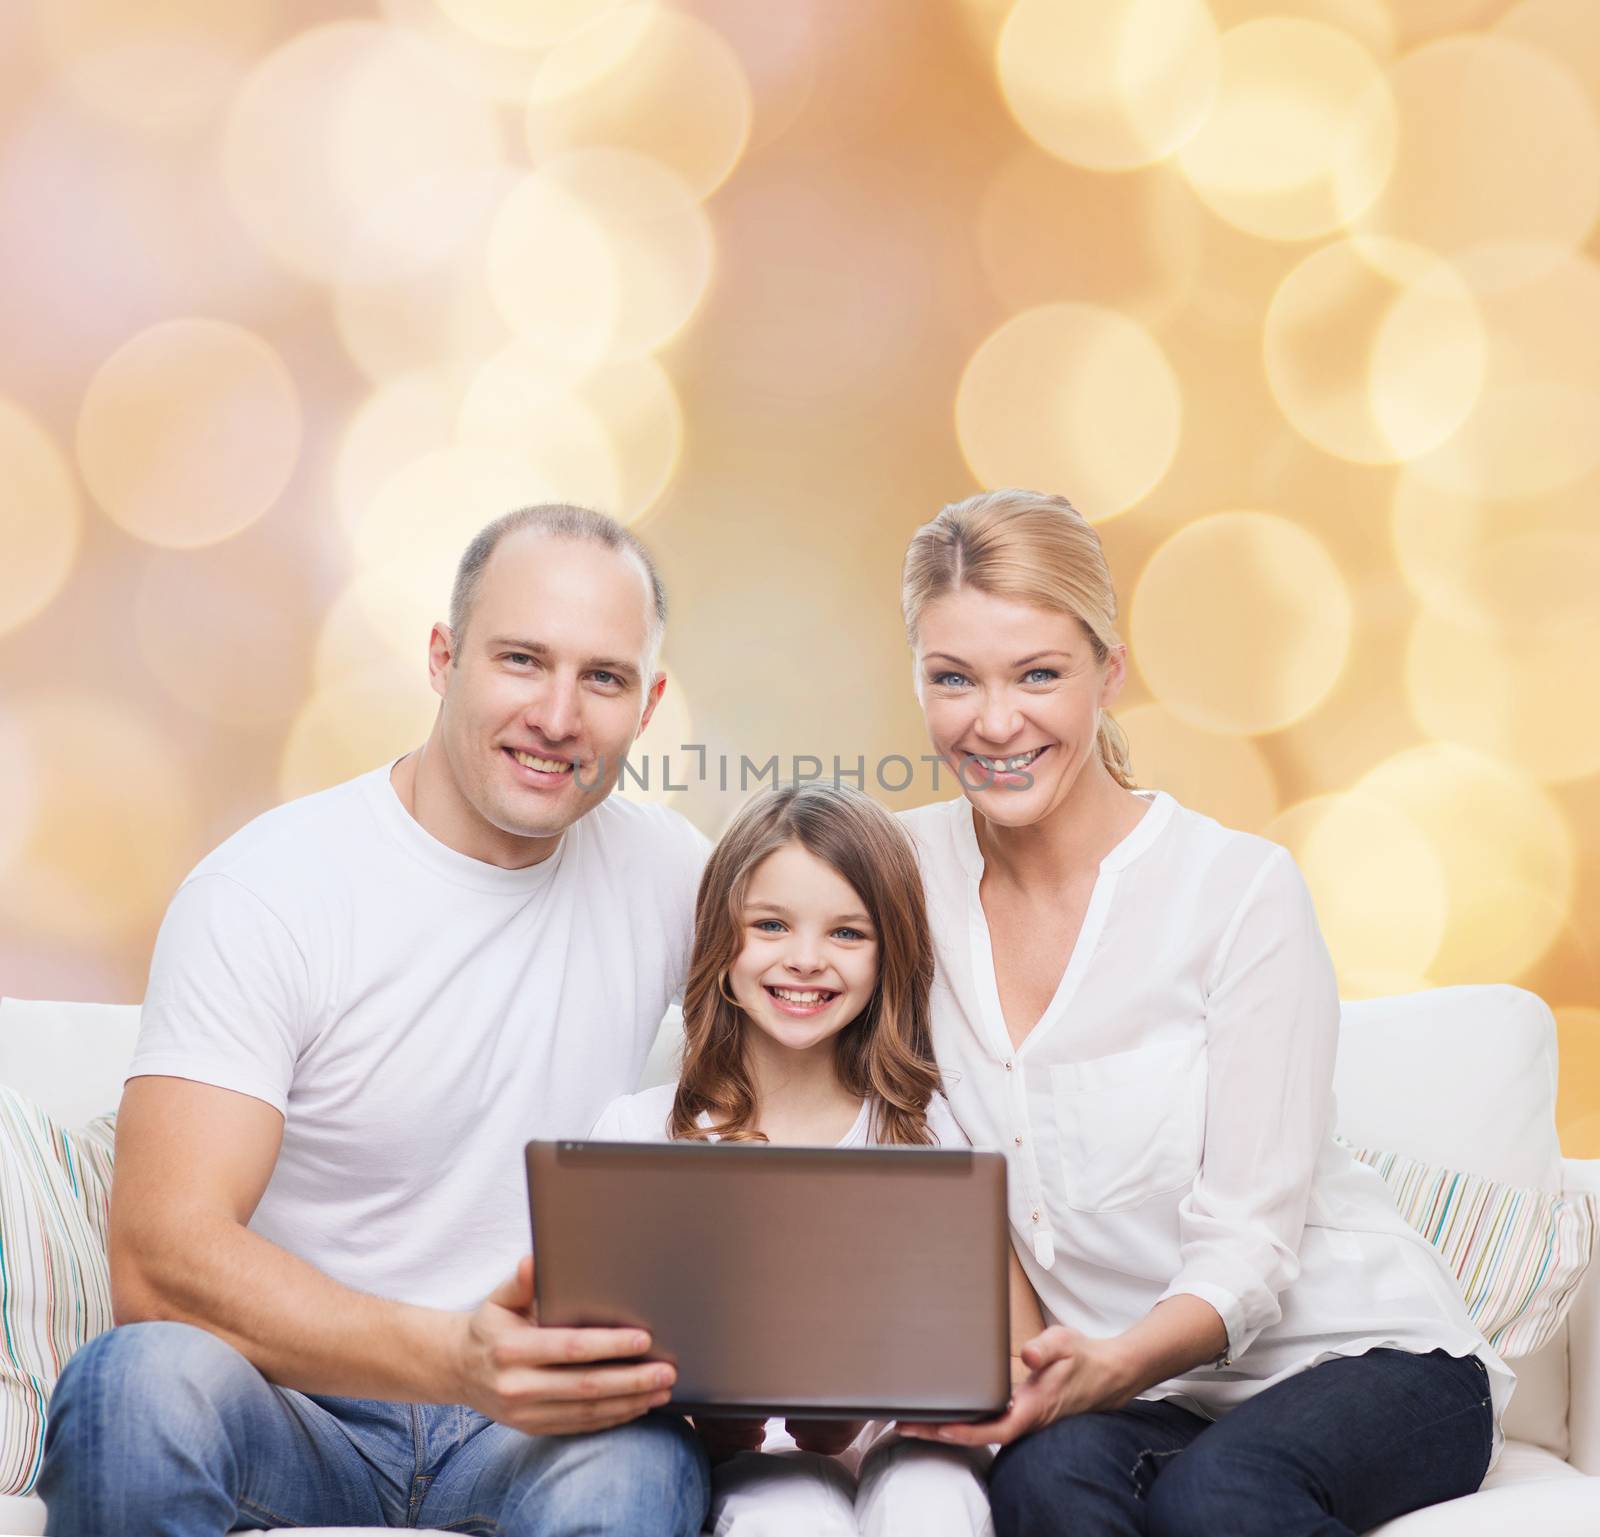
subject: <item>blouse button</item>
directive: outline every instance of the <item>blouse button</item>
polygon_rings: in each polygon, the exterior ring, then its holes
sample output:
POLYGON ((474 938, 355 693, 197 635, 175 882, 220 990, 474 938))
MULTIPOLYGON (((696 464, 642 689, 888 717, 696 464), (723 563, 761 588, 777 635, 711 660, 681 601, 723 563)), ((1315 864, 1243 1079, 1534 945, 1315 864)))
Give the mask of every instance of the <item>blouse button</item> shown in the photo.
POLYGON ((1023 1145, 1024 1138, 1020 1135, 1016 1135, 1014 1138, 1015 1145, 1019 1147, 1023 1145))
POLYGON ((1036 1224, 1040 1219, 1040 1213, 1036 1210, 1031 1213, 1031 1220, 1036 1224))
POLYGON ((1005 1070, 1009 1072, 1013 1070, 1013 1062, 1008 1059, 1005 1063, 1005 1070))

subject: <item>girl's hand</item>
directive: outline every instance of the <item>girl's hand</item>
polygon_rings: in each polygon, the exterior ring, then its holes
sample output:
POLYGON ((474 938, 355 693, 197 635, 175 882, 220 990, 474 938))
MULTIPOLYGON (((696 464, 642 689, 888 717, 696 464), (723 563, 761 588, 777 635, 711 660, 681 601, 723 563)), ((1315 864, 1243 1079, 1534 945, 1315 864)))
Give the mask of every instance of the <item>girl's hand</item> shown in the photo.
POLYGON ((848 1448, 859 1435, 865 1423, 834 1420, 814 1421, 791 1419, 786 1421, 786 1428, 800 1450, 827 1455, 838 1455, 848 1448))
POLYGON ((1030 1375, 1015 1385, 1008 1413, 994 1420, 973 1424, 900 1424, 900 1433, 909 1437, 970 1446, 1005 1444, 1070 1414, 1123 1407, 1137 1391, 1120 1340, 1091 1337, 1060 1325, 1049 1328, 1024 1346, 1021 1355, 1030 1375))
POLYGON ((759 1451, 765 1438, 765 1422, 761 1420, 713 1417, 704 1417, 691 1421, 707 1453, 708 1462, 714 1466, 746 1451, 759 1451))

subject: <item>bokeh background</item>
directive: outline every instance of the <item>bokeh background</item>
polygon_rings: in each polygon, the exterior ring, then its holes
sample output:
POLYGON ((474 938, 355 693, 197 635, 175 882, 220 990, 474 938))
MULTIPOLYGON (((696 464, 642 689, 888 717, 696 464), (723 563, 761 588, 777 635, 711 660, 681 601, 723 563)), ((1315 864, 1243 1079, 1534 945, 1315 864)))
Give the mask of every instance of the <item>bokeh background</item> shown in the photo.
MULTIPOLYGON (((880 760, 925 751, 896 604, 898 561, 910 531, 946 501, 1001 483, 1061 489, 1100 527, 1136 669, 1121 712, 1141 781, 1292 847, 1310 880, 1347 997, 1473 981, 1516 981, 1548 999, 1561 1024, 1566 1152, 1600 1157, 1600 264, 1600 5, 1584 0, 376 0, 8 0, 0 20, 0 993, 138 999, 156 924, 183 871, 253 814, 407 750, 429 726, 425 641, 470 532, 508 506, 559 496, 618 512, 658 550, 673 595, 668 702, 644 740, 652 785, 713 834, 737 799, 740 755, 880 760)), ((932 796, 925 766, 896 806, 932 796)))

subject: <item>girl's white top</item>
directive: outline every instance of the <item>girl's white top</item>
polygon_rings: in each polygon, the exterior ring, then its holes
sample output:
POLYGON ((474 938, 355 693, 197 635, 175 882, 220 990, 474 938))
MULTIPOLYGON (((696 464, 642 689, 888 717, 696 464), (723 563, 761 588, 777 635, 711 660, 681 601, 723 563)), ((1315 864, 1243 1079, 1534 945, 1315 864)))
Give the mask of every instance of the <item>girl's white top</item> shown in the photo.
POLYGON ((902 814, 921 857, 937 960, 932 1009, 936 1051, 951 1109, 973 1143, 1007 1152, 1012 1238, 1048 1319, 1099 1337, 1124 1331, 1166 1297, 1190 1293, 1213 1306, 1227 1328, 1227 1354, 1141 1396, 1174 1398, 1211 1417, 1321 1360, 1382 1347, 1478 1355, 1488 1370, 1497 1426, 1516 1379, 1469 1320, 1458 1284, 1438 1251, 1403 1220, 1379 1175, 1336 1144, 1332 1078, 1340 1013, 1334 976, 1308 890, 1287 850, 1184 808, 1163 792, 1142 792, 1149 805, 1137 826, 1102 860, 1078 938, 1054 996, 1019 1048, 1011 1044, 999 1001, 988 926, 978 893, 984 866, 970 804, 962 798, 902 814))

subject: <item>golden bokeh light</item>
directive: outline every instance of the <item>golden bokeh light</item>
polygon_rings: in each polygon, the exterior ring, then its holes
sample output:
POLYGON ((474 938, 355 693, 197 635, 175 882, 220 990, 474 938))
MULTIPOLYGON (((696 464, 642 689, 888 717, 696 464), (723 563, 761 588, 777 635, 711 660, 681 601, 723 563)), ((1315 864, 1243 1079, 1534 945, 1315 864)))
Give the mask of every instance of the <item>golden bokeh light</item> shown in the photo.
POLYGON ((12 711, 32 773, 36 801, 24 844, 13 856, 7 881, 0 883, 0 911, 12 931, 111 947, 131 939, 149 940, 164 907, 196 854, 193 790, 184 757, 151 718, 112 695, 54 688, 14 699, 12 711), (115 772, 106 772, 109 744, 114 744, 115 772))
POLYGON ((426 634, 411 668, 397 660, 381 663, 320 688, 309 697, 290 728, 279 763, 278 790, 285 800, 315 792, 367 772, 414 749, 426 739, 440 702, 429 686, 425 664, 426 634))
POLYGON ((134 606, 134 634, 142 662, 170 696, 201 716, 248 732, 277 732, 293 716, 306 691, 312 638, 318 613, 302 560, 269 540, 250 537, 201 552, 163 552, 150 557, 139 583, 134 606))
POLYGON ((1497 34, 1537 49, 1568 71, 1588 96, 1592 107, 1600 114, 1600 13, 1589 0, 1523 0, 1500 17, 1493 28, 1497 34))
POLYGON ((1215 732, 1258 733, 1279 730, 1313 711, 1336 683, 1349 651, 1353 620, 1350 596, 1340 571, 1317 537, 1283 517, 1255 510, 1217 513, 1187 524, 1156 550, 1138 579, 1131 604, 1130 649, 1133 661, 1158 700, 1181 719, 1198 728, 1215 732))
POLYGON ((537 350, 523 345, 500 353, 476 373, 463 398, 459 418, 459 443, 470 457, 472 485, 482 508, 503 510, 543 501, 566 501, 603 508, 616 507, 621 499, 621 476, 616 449, 602 422, 570 388, 571 380, 551 368, 537 350))
POLYGON ((1513 980, 1540 959, 1561 931, 1571 900, 1575 870, 1572 831, 1552 797, 1534 779, 1495 759, 1456 744, 1434 743, 1399 751, 1365 774, 1355 788, 1408 818, 1431 841, 1444 873, 1449 905, 1445 933, 1428 975, 1441 984, 1513 980))
POLYGON ((517 178, 506 169, 490 169, 449 174, 438 173, 409 181, 372 212, 349 246, 333 296, 335 322, 345 351, 370 380, 379 381, 415 370, 480 360, 510 339, 508 328, 491 297, 486 276, 487 246, 492 220, 517 178))
POLYGON ((1272 772, 1259 747, 1247 737, 1199 730, 1156 703, 1115 711, 1115 718, 1128 737, 1135 776, 1141 785, 1165 790, 1183 804, 1230 826, 1253 832, 1262 832, 1278 810, 1278 793, 1272 772))
POLYGON ((440 10, 462 30, 489 43, 512 48, 545 48, 599 21, 618 8, 623 0, 437 0, 440 10))
POLYGON ((441 10, 437 0, 379 0, 379 10, 389 22, 424 42, 435 60, 463 90, 499 106, 520 106, 544 49, 540 46, 518 46, 492 42, 465 29, 441 10))
POLYGON ((423 455, 448 448, 454 440, 457 417, 466 382, 443 370, 418 370, 384 382, 350 414, 338 451, 334 479, 334 495, 339 524, 350 535, 358 529, 376 495, 391 477, 423 455))
POLYGON ((646 154, 673 170, 700 198, 708 195, 728 177, 749 139, 752 117, 751 89, 737 55, 715 30, 698 19, 658 3, 633 0, 554 46, 538 65, 528 96, 525 129, 535 165, 562 149, 605 145, 646 154))
POLYGON ((64 84, 83 108, 130 130, 157 137, 194 131, 219 112, 268 33, 271 7, 263 0, 232 0, 220 6, 212 0, 160 0, 159 4, 129 4, 127 0, 53 0, 38 8, 39 35, 64 84))
POLYGON ((1377 979, 1424 976, 1437 955, 1447 927, 1450 898, 1444 870, 1432 841, 1404 812, 1377 798, 1357 792, 1316 796, 1289 808, 1266 829, 1266 836, 1291 850, 1312 894, 1322 932, 1338 972, 1342 994, 1349 997, 1346 978, 1368 979, 1361 990, 1386 985, 1377 979))
POLYGON ((66 583, 80 542, 80 512, 77 488, 66 460, 41 424, 16 404, 0 396, 0 552, 0 637, 20 627, 48 606, 66 583))
POLYGON ((1309 255, 1282 281, 1268 306, 1262 342, 1266 376, 1278 405, 1295 430, 1325 452, 1360 463, 1380 464, 1415 458, 1443 443, 1463 424, 1477 402, 1486 369, 1486 345, 1478 306, 1463 279, 1447 264, 1419 248, 1396 241, 1357 238, 1335 242, 1309 255))
POLYGON ((1062 491, 1093 522, 1109 518, 1137 504, 1164 476, 1177 449, 1183 408, 1178 378, 1159 345, 1140 324, 1106 307, 1077 303, 1041 306, 1012 317, 984 341, 967 365, 958 388, 955 415, 960 447, 976 478, 983 484, 1028 486, 1062 491))
POLYGON ((1209 0, 1209 6, 1219 27, 1225 30, 1263 18, 1263 11, 1269 10, 1272 16, 1316 23, 1336 28, 1350 36, 1375 58, 1386 61, 1395 52, 1397 43, 1395 21, 1385 0, 1271 0, 1270 6, 1263 5, 1262 0, 1209 0))
POLYGON ((1000 33, 996 56, 1004 101, 1024 131, 1048 151, 1075 164, 1098 170, 1125 170, 1164 158, 1195 132, 1211 108, 1219 66, 1216 26, 1203 0, 1018 0, 1000 33))
POLYGON ((6 808, 6 814, 0 818, 0 883, 12 861, 24 847, 30 834, 37 801, 38 789, 35 770, 21 726, 4 701, 0 698, 0 804, 6 808))
POLYGON ((1600 1078, 1600 1008, 1576 1003, 1555 1007, 1560 1065, 1556 1119, 1565 1158, 1600 1159, 1600 1114, 1589 1109, 1593 1103, 1592 1085, 1600 1078))
POLYGON ((1458 430, 1413 464, 1416 475, 1444 491, 1495 498, 1542 496, 1561 490, 1600 467, 1600 264, 1581 254, 1540 263, 1539 276, 1478 294, 1477 302, 1488 341, 1484 381, 1458 430))
POLYGON ((1136 175, 1111 176, 1070 166, 1026 145, 1000 166, 986 187, 978 213, 977 236, 983 267, 994 291, 1008 309, 1019 310, 1064 298, 1111 307, 1145 324, 1157 325, 1181 311, 1190 294, 1202 259, 1202 224, 1207 215, 1180 174, 1169 165, 1153 166, 1136 175))
POLYGON ((149 543, 177 548, 204 546, 233 536, 265 513, 283 492, 300 454, 302 423, 298 392, 281 358, 263 339, 239 326, 213 320, 189 319, 160 323, 138 334, 109 357, 88 384, 77 425, 77 459, 85 481, 102 510, 127 532, 149 543))
POLYGON ((1366 207, 1381 191, 1395 157, 1396 122, 1384 78, 1372 56, 1346 32, 1318 22, 1273 16, 1232 28, 1220 39, 1220 74, 1215 105, 1177 159, 1200 198, 1219 216, 1251 234, 1277 240, 1301 240, 1332 232, 1366 207))
POLYGON ((501 160, 503 146, 488 107, 460 86, 418 37, 375 21, 338 21, 300 33, 260 62, 234 100, 222 145, 224 181, 235 207, 257 240, 278 259, 304 276, 335 282, 358 240, 370 251, 377 231, 387 229, 403 250, 419 233, 381 215, 407 186, 438 176, 480 170, 501 160))
POLYGON ((659 363, 647 356, 610 365, 585 377, 574 387, 578 399, 604 428, 614 449, 618 488, 614 499, 601 505, 601 509, 627 523, 642 518, 655 506, 677 469, 684 438, 683 410, 673 383, 659 363))
POLYGON ((1383 194, 1362 213, 1354 197, 1345 206, 1363 230, 1406 240, 1435 251, 1463 270, 1481 288, 1534 275, 1552 255, 1575 250, 1589 235, 1600 213, 1600 120, 1573 75, 1549 55, 1501 34, 1441 38, 1405 56, 1390 69, 1390 94, 1374 94, 1368 102, 1374 117, 1393 111, 1399 116, 1398 151, 1383 194))
POLYGON ((1414 623, 1407 656, 1407 684, 1414 714, 1429 735, 1462 743, 1514 764, 1542 781, 1571 781, 1600 771, 1600 680, 1593 665, 1574 665, 1577 659, 1600 658, 1600 609, 1593 597, 1600 588, 1600 539, 1544 534, 1490 542, 1469 561, 1450 593, 1456 604, 1446 613, 1425 611, 1414 623))

